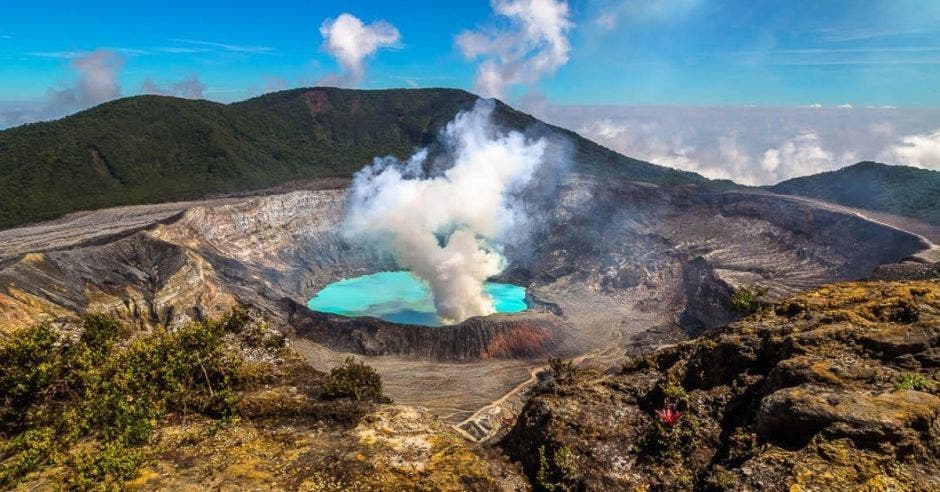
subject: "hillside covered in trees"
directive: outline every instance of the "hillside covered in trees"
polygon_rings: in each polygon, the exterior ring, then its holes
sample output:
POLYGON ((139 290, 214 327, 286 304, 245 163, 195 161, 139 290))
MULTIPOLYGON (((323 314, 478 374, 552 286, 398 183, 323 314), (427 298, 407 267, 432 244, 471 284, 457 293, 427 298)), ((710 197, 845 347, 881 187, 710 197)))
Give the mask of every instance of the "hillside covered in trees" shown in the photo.
MULTIPOLYGON (((207 195, 264 189, 294 180, 349 176, 379 155, 409 156, 416 148, 432 144, 441 127, 477 100, 476 95, 457 89, 361 90, 317 88, 282 91, 227 105, 203 100, 192 100, 161 96, 137 96, 112 101, 56 121, 25 125, 0 132, 0 228, 53 218, 75 211, 138 203, 151 203, 203 197, 207 195)), ((563 135, 571 140, 577 167, 592 172, 613 173, 617 176, 663 184, 705 183, 709 181, 699 175, 658 166, 622 156, 566 130, 542 123, 499 102, 495 117, 506 127, 525 130, 532 134, 563 135)))

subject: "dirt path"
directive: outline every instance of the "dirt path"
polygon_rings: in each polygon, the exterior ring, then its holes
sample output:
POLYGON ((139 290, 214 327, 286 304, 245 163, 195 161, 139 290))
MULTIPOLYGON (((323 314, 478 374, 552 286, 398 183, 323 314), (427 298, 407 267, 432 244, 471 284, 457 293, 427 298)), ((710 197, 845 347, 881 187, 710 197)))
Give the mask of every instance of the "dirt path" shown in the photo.
MULTIPOLYGON (((542 365, 531 368, 529 372, 529 378, 519 384, 499 398, 480 408, 465 420, 452 426, 456 430, 467 439, 476 442, 483 442, 489 440, 498 433, 501 427, 490 422, 485 425, 480 425, 497 417, 502 418, 508 411, 512 413, 512 408, 507 408, 507 403, 521 403, 523 392, 538 382, 539 375, 548 370, 549 365, 542 365), (467 428, 475 428, 484 432, 482 436, 477 436, 467 431, 467 428)), ((612 345, 570 359, 576 365, 592 358, 603 360, 609 364, 623 358, 623 354, 618 356, 611 353, 618 351, 618 347, 612 345)))

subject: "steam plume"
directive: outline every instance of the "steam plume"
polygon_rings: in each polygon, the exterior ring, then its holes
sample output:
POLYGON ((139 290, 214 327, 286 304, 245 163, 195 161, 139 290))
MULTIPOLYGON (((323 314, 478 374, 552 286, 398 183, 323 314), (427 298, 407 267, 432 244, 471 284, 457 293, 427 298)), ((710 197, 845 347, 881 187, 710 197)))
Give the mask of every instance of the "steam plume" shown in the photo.
POLYGON ((456 43, 466 59, 482 59, 476 75, 475 90, 480 94, 487 97, 505 98, 509 87, 521 84, 532 86, 541 78, 554 72, 567 63, 571 47, 566 33, 574 26, 570 20, 568 4, 563 0, 492 0, 492 7, 496 13, 509 19, 513 27, 503 30, 489 30, 481 32, 468 31, 456 36, 456 43))
POLYGON ((76 58, 72 60, 71 65, 79 74, 73 86, 62 89, 49 89, 48 94, 51 105, 62 112, 90 107, 120 96, 121 89, 118 83, 118 75, 124 66, 124 59, 114 51, 103 49, 98 50, 76 58))
POLYGON ((355 175, 345 224, 347 233, 354 236, 371 235, 384 238, 396 252, 401 263, 430 284, 438 314, 444 322, 458 322, 472 316, 491 314, 494 310, 492 299, 483 290, 484 281, 502 271, 506 263, 500 247, 513 229, 526 223, 525 214, 514 203, 513 195, 528 184, 544 161, 547 143, 545 139, 531 140, 516 132, 501 133, 490 123, 494 102, 480 100, 471 111, 460 113, 441 133, 444 155, 431 159, 426 149, 419 151, 405 163, 391 158, 379 159, 355 175))

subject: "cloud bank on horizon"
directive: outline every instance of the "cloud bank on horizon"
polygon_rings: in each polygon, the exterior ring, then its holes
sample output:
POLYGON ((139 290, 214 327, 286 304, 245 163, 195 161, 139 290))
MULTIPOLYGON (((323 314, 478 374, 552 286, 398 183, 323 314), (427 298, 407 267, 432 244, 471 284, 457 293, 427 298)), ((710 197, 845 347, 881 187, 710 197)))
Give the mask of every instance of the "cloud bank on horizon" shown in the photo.
POLYGON ((573 130, 588 138, 628 156, 701 174, 711 179, 728 179, 747 185, 768 185, 792 178, 841 168, 865 160, 907 165, 940 171, 940 130, 923 133, 923 129, 940 125, 940 108, 913 109, 816 107, 780 108, 747 107, 650 107, 614 106, 555 106, 547 106, 544 117, 550 122, 573 130))

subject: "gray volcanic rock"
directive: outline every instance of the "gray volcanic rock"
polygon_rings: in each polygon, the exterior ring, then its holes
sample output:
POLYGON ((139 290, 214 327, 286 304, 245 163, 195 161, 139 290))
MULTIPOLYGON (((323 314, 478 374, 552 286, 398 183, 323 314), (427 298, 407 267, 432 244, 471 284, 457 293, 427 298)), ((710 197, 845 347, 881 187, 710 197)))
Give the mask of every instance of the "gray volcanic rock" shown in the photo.
POLYGON ((667 187, 570 173, 554 193, 528 202, 536 226, 506 248, 509 267, 501 278, 526 287, 535 311, 471 319, 453 327, 417 328, 361 318, 341 318, 308 312, 305 303, 324 285, 343 278, 400 268, 393 255, 372 245, 351 243, 341 232, 345 195, 343 189, 303 189, 287 193, 209 201, 201 204, 122 212, 119 208, 81 214, 71 220, 0 232, 0 328, 4 332, 33 323, 96 311, 111 312, 140 325, 174 325, 226 311, 235 304, 253 305, 275 324, 293 332, 300 350, 316 364, 339 363, 349 353, 363 357, 383 374, 393 399, 427 406, 454 423, 471 414, 463 428, 487 427, 479 438, 487 438, 519 408, 527 380, 549 355, 588 359, 599 365, 616 364, 627 351, 637 354, 736 319, 727 300, 736 287, 753 285, 768 288, 770 300, 834 280, 867 278, 879 264, 897 262, 931 246, 922 237, 851 212, 804 200, 761 192, 716 192, 693 186, 667 187), (107 235, 93 233, 101 222, 107 223, 107 235))
POLYGON ((602 372, 585 368, 554 367, 534 390, 514 424, 501 432, 500 447, 523 466, 531 481, 569 490, 787 490, 937 490, 940 485, 940 367, 936 358, 940 340, 940 283, 932 281, 833 283, 787 299, 743 320, 712 330, 700 337, 629 360, 618 370, 602 372))
MULTIPOLYGON (((578 354, 623 342, 646 328, 676 323, 691 334, 735 319, 726 302, 734 288, 752 284, 768 287, 771 300, 829 281, 866 277, 878 264, 897 261, 927 247, 918 236, 805 202, 765 193, 715 192, 696 187, 665 187, 572 174, 561 185, 557 196, 530 203, 540 220, 528 238, 506 249, 511 264, 504 277, 522 285, 559 316, 551 325, 566 323, 568 328, 553 331, 551 351, 578 354)), ((306 300, 328 283, 338 279, 399 268, 393 255, 368 244, 351 244, 339 231, 345 195, 341 189, 299 191, 196 206, 142 228, 137 215, 124 236, 113 222, 111 239, 99 236, 66 248, 11 256, 21 244, 0 253, 10 259, 0 268, 0 303, 9 326, 31 318, 89 311, 111 311, 144 323, 176 324, 243 303, 263 308, 276 321, 296 318, 283 309, 285 297, 302 311, 306 300)), ((343 345, 367 353, 392 353, 413 356, 449 353, 459 359, 485 356, 484 348, 451 352, 408 347, 385 339, 380 350, 366 343, 343 345)), ((521 356, 543 354, 543 349, 519 352, 521 356)), ((86 214, 81 221, 95 222, 86 214)), ((34 235, 31 244, 41 244, 34 235)))

